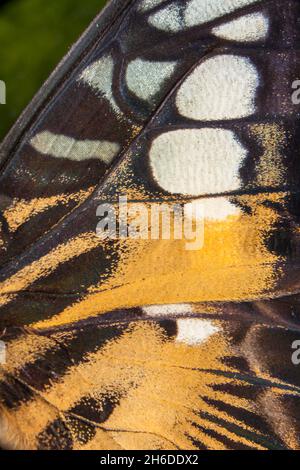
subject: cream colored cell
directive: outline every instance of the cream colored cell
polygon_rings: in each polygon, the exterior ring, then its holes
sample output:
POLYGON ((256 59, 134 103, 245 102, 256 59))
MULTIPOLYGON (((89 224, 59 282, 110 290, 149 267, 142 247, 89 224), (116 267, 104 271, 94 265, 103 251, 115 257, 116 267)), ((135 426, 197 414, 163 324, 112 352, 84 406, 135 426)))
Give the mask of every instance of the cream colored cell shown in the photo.
POLYGON ((183 30, 212 21, 246 6, 251 5, 259 0, 190 0, 186 6, 179 3, 172 3, 163 7, 158 11, 149 16, 148 22, 157 29, 169 32, 177 32, 183 30))
POLYGON ((255 113, 256 109, 255 103, 256 93, 259 83, 259 75, 255 66, 249 58, 243 56, 227 54, 218 55, 206 60, 197 67, 181 86, 177 94, 176 101, 177 109, 182 116, 195 120, 204 121, 225 120, 238 119, 249 116, 255 113))
POLYGON ((149 24, 157 29, 168 32, 178 32, 184 29, 184 22, 180 6, 176 4, 172 4, 167 6, 163 9, 158 12, 151 15, 148 20, 149 24))
POLYGON ((158 93, 165 82, 173 73, 176 66, 176 62, 154 62, 141 59, 137 59, 129 63, 126 72, 126 82, 129 89, 138 97, 145 101, 149 100, 157 93, 158 93))
POLYGON ((113 109, 117 113, 121 113, 113 95, 113 77, 114 63, 113 58, 109 55, 101 57, 101 59, 93 63, 86 68, 80 75, 78 80, 83 82, 90 86, 97 94, 106 98, 110 103, 113 109))
POLYGON ((228 130, 204 128, 206 129, 186 129, 167 132, 162 134, 153 141, 150 151, 150 162, 154 178, 160 187, 171 193, 180 193, 186 195, 218 194, 239 189, 241 185, 239 170, 248 152, 237 139, 232 131, 228 130))
POLYGON ((62 135, 58 135, 48 131, 44 131, 37 134, 31 139, 30 143, 34 149, 43 154, 58 158, 63 158, 75 161, 81 161, 89 159, 97 159, 107 164, 109 164, 118 153, 120 149, 119 144, 107 141, 89 140, 77 140, 73 138, 62 135))
POLYGON ((190 27, 208 22, 221 17, 227 14, 235 11, 241 8, 252 4, 257 2, 259 0, 190 0, 185 11, 185 23, 187 27, 190 27))
POLYGON ((217 27, 212 30, 213 34, 217 36, 228 40, 244 42, 253 42, 265 39, 267 36, 269 28, 269 20, 264 14, 260 13, 255 13, 253 14, 245 15, 239 18, 229 22, 217 27))
POLYGON ((148 11, 157 6, 165 2, 167 0, 142 0, 138 8, 140 11, 144 12, 148 11))

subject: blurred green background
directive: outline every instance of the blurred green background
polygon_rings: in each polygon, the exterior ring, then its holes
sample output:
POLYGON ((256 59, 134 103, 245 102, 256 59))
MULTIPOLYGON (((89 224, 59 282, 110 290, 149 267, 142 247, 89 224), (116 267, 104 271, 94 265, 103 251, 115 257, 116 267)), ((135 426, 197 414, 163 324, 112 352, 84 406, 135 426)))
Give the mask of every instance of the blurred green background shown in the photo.
POLYGON ((0 105, 0 142, 4 136, 48 76, 73 43, 81 34, 108 0, 7 0, 0 3, 0 79, 6 83, 7 90, 6 105, 0 105))

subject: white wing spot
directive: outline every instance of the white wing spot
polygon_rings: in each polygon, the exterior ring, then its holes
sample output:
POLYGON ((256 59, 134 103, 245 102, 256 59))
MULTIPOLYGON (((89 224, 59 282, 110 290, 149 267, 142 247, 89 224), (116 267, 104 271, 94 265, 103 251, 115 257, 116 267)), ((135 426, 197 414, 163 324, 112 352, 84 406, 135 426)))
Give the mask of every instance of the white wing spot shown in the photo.
POLYGON ((185 22, 188 27, 190 27, 205 23, 221 17, 226 14, 233 12, 238 9, 254 3, 259 0, 190 0, 187 6, 185 13, 185 22))
POLYGON ((95 91, 99 94, 107 99, 110 103, 113 109, 116 113, 120 114, 121 112, 114 98, 113 93, 113 78, 114 62, 111 56, 108 55, 103 57, 99 60, 93 63, 84 70, 79 77, 78 81, 82 81, 87 84, 95 91))
POLYGON ((68 136, 54 134, 48 131, 43 131, 32 138, 30 143, 34 149, 43 154, 58 158, 63 158, 75 161, 81 161, 89 159, 98 159, 107 164, 109 164, 118 153, 120 149, 119 144, 107 141, 89 140, 77 140, 68 136))
MULTIPOLYGON (((256 2, 259 0, 191 0, 186 6, 178 4, 172 4, 151 15, 148 20, 149 24, 160 30, 170 32, 176 32, 199 25, 206 23, 219 18, 225 15, 233 12, 238 9, 256 2)), ((157 1, 156 4, 160 4, 162 2, 157 1)), ((151 9, 150 2, 149 4, 149 10, 151 9)))
POLYGON ((202 218, 206 221, 223 221, 231 217, 239 217, 241 214, 241 209, 237 206, 229 201, 227 197, 220 197, 216 198, 201 199, 196 200, 189 204, 185 205, 185 216, 193 219, 195 218, 195 214, 200 213, 202 218), (201 209, 201 211, 196 209, 198 205, 201 209))
POLYGON ((201 344, 205 342, 213 335, 219 332, 221 330, 210 321, 198 319, 181 319, 177 321, 177 327, 178 331, 176 339, 176 342, 180 343, 184 343, 191 346, 201 344))
POLYGON ((184 22, 179 5, 174 5, 172 4, 158 12, 150 16, 148 20, 148 23, 158 29, 169 32, 178 32, 184 29, 184 22))
POLYGON ((221 54, 213 57, 205 61, 197 67, 181 86, 177 94, 176 102, 179 113, 184 116, 191 119, 204 121, 238 119, 252 115, 256 111, 255 102, 256 92, 259 85, 259 76, 255 65, 246 57, 234 55, 225 55, 221 54))
POLYGON ((187 195, 193 195, 216 194, 236 190, 241 187, 239 172, 242 163, 247 155, 247 151, 236 138, 234 133, 229 130, 204 128, 206 129, 186 129, 167 132, 162 134, 153 141, 150 151, 150 162, 154 178, 160 187, 171 193, 179 193, 187 195))
POLYGON ((138 8, 140 11, 144 12, 148 11, 157 6, 165 2, 167 0, 142 0, 141 3, 138 8))
POLYGON ((164 82, 171 76, 174 71, 176 66, 176 62, 152 62, 141 59, 137 59, 129 63, 126 72, 126 80, 128 88, 137 96, 143 100, 150 100, 155 94, 159 92, 164 82))
POLYGON ((190 304, 170 304, 168 305, 155 305, 143 307, 143 312, 147 314, 149 316, 174 316, 187 315, 193 312, 192 305, 190 304))
POLYGON ((254 42, 260 40, 265 39, 268 33, 269 27, 269 21, 267 17, 261 13, 256 13, 252 14, 246 15, 217 27, 212 30, 213 34, 219 37, 229 40, 244 42, 254 42))

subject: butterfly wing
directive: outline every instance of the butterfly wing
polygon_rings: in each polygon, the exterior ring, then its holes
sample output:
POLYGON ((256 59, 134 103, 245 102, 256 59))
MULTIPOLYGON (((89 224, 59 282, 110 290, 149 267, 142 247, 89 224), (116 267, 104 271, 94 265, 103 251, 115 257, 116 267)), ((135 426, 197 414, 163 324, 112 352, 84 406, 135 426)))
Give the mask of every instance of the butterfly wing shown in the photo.
POLYGON ((11 447, 46 450, 97 449, 193 450, 198 449, 263 450, 299 448, 299 375, 291 360, 291 344, 297 337, 297 324, 285 318, 291 304, 297 304, 297 298, 273 302, 215 305, 205 310, 205 306, 193 304, 193 315, 189 306, 182 307, 180 319, 169 311, 167 319, 164 307, 150 307, 106 315, 103 321, 46 333, 9 329, 5 337, 8 361, 0 385, 3 410, 2 419, 2 442, 11 447), (277 319, 271 318, 266 310, 277 311, 277 319))
POLYGON ((136 2, 113 2, 65 60, 23 117, 4 145, 1 179, 1 224, 0 319, 8 352, 2 380, 2 441, 11 446, 30 448, 297 448, 297 406, 299 394, 291 347, 297 331, 298 251, 298 175, 295 151, 298 141, 298 108, 291 99, 291 86, 299 67, 297 20, 300 8, 297 2, 262 1, 241 0, 220 2, 147 0, 136 2), (192 225, 196 223, 193 209, 200 207, 204 214, 204 245, 196 250, 188 237, 165 239, 126 237, 103 240, 96 235, 98 207, 109 202, 115 207, 125 194, 131 214, 140 209, 141 201, 149 214, 158 200, 171 209, 176 204, 188 205, 187 217, 192 225), (274 352, 272 338, 277 337, 280 348, 274 352), (296 318, 287 317, 292 310, 296 318))

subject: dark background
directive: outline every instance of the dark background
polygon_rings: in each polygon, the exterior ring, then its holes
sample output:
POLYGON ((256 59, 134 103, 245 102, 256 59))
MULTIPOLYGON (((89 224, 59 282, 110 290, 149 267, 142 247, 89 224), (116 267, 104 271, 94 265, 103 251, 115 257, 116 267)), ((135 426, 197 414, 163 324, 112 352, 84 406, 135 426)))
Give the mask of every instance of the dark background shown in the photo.
POLYGON ((48 76, 73 43, 81 34, 108 0, 0 0, 0 79, 6 83, 7 92, 6 105, 0 105, 0 142, 4 136, 48 76))

